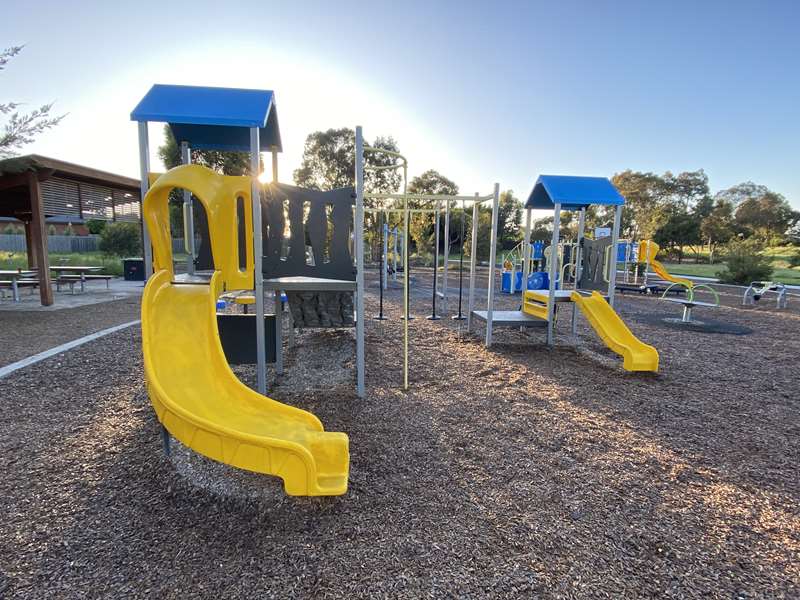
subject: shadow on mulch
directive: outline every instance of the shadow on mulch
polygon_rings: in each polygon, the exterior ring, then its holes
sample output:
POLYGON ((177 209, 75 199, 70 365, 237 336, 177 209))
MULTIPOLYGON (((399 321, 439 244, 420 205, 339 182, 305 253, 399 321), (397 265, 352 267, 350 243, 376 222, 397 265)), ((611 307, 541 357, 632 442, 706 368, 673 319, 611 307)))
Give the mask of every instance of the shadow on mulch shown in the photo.
POLYGON ((637 315, 635 320, 645 323, 669 328, 679 330, 689 331, 699 333, 734 335, 747 335, 752 334, 754 330, 749 327, 738 325, 733 323, 709 319, 704 317, 701 319, 696 319, 688 323, 683 322, 680 317, 666 317, 659 315, 637 315))

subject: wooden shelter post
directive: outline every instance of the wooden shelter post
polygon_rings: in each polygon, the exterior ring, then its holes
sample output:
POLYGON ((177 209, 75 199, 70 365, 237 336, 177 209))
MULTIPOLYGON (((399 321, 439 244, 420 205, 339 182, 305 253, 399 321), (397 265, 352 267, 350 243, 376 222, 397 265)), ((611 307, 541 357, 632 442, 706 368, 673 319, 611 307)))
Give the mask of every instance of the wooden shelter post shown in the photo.
POLYGON ((46 307, 54 303, 50 274, 49 256, 47 244, 47 235, 45 227, 45 219, 42 195, 38 177, 35 172, 28 172, 28 183, 31 209, 30 238, 30 245, 34 259, 39 271, 39 284, 41 304, 46 307))

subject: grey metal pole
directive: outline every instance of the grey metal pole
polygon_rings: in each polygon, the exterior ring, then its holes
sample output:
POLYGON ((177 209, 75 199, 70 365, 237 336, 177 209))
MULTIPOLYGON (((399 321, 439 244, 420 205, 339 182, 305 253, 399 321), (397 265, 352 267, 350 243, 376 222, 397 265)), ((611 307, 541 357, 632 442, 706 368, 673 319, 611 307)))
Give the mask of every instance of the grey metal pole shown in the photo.
MULTIPOLYGON (((144 205, 144 199, 149 188, 149 174, 150 170, 149 147, 148 122, 138 122, 139 156, 140 154, 140 185, 141 195, 140 206, 144 205)), ((152 255, 152 248, 148 228, 142 211, 140 218, 142 221, 145 281, 153 274, 152 255)))
MULTIPOLYGON (((195 266, 194 262, 195 256, 195 241, 193 217, 193 207, 192 194, 187 190, 183 191, 184 213, 184 230, 185 248, 188 254, 186 264, 187 274, 192 275, 195 271, 195 266)), ((181 142, 181 156, 183 164, 191 164, 191 153, 188 142, 181 142)))
POLYGON ((549 291, 547 307, 547 316, 548 320, 547 329, 547 344, 552 347, 554 343, 555 292, 556 280, 558 269, 558 247, 560 236, 560 221, 561 203, 555 203, 554 208, 553 235, 551 239, 550 256, 548 268, 549 276, 549 291))
POLYGON ((476 193, 476 198, 473 203, 472 220, 471 245, 470 254, 470 273, 468 299, 467 331, 471 331, 472 319, 472 315, 474 307, 474 296, 477 261, 477 246, 478 228, 479 206, 478 197, 476 193))
POLYGON ((354 226, 355 234, 356 276, 356 345, 357 395, 363 399, 365 392, 365 342, 364 338, 365 324, 364 301, 364 195, 363 133, 361 126, 357 126, 355 136, 355 149, 356 153, 355 168, 356 192, 355 222, 354 226))
MULTIPOLYGON (((260 394, 266 394, 266 362, 264 320, 264 304, 262 258, 263 256, 260 188, 258 180, 258 173, 260 166, 260 136, 258 127, 252 127, 250 133, 251 204, 252 208, 254 256, 254 290, 256 315, 257 385, 260 394)), ((276 313, 276 332, 277 344, 281 345, 281 315, 276 313)))
POLYGON ((614 222, 612 232, 612 249, 609 257, 610 267, 608 293, 608 301, 611 307, 614 307, 617 270, 617 249, 622 211, 622 205, 617 205, 615 209, 614 222))
POLYGON ((272 182, 277 184, 278 180, 278 154, 277 147, 273 146, 271 148, 272 178, 272 182))
MULTIPOLYGON (((581 243, 584 236, 585 226, 585 207, 580 210, 577 236, 575 250, 575 276, 574 289, 578 291, 582 268, 582 247, 581 243)), ((573 302, 572 309, 572 314, 571 331, 574 336, 577 331, 577 305, 573 302)))
POLYGON ((493 307, 495 284, 495 272, 496 250, 498 235, 499 191, 499 183, 495 183, 494 189, 492 209, 492 224, 490 245, 489 274, 487 301, 487 313, 486 326, 485 347, 490 347, 492 343, 492 331, 493 307))
POLYGON ((532 209, 528 208, 526 209, 526 214, 522 253, 523 257, 523 264, 522 287, 521 291, 523 304, 525 297, 525 293, 527 290, 527 281, 530 274, 530 243, 531 231, 532 209))
POLYGON ((404 317, 403 321, 404 333, 403 349, 404 359, 404 371, 403 375, 404 379, 404 390, 408 390, 409 384, 409 321, 411 317, 409 303, 410 303, 409 258, 409 223, 410 217, 407 194, 407 167, 404 163, 404 198, 403 202, 404 218, 403 249, 404 283, 404 317))
POLYGON ((445 313, 449 311, 448 292, 448 269, 450 249, 450 200, 447 200, 445 204, 444 243, 444 262, 442 288, 442 309, 445 313))
POLYGON ((388 238, 389 234, 388 217, 388 213, 384 211, 383 236, 383 255, 382 264, 383 272, 382 283, 384 291, 388 289, 388 238))
POLYGON ((432 303, 431 314, 426 318, 429 320, 439 320, 440 318, 436 312, 436 301, 438 290, 438 286, 437 282, 439 265, 439 247, 440 207, 439 203, 437 201, 434 219, 435 236, 434 255, 433 263, 434 267, 433 272, 433 280, 432 285, 433 289, 432 296, 432 303))

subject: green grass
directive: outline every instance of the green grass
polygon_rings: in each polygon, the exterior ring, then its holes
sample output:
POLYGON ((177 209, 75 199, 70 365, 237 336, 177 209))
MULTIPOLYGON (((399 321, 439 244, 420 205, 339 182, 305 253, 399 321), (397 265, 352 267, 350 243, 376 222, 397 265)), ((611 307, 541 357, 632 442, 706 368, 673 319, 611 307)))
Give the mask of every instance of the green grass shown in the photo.
MULTIPOLYGON (((89 253, 50 253, 49 257, 51 266, 56 266, 64 264, 68 265, 93 266, 99 266, 103 268, 102 273, 117 276, 121 276, 123 272, 121 258, 107 256, 100 252, 91 252, 89 253)), ((27 257, 26 253, 13 253, 4 251, 0 253, 0 268, 8 269, 27 268, 27 257)))
MULTIPOLYGON (((716 273, 724 269, 724 263, 707 264, 703 263, 663 263, 666 269, 672 274, 705 277, 716 277, 716 273)), ((779 255, 774 255, 773 264, 776 268, 771 279, 785 284, 800 285, 800 267, 788 268, 788 263, 784 260, 777 259, 779 255)))

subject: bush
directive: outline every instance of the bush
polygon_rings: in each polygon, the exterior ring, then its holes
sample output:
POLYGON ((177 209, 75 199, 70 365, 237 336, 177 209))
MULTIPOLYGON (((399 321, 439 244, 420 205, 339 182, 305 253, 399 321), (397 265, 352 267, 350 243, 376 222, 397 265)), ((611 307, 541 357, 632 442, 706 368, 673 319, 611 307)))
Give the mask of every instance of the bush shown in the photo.
POLYGON ((770 280, 774 271, 770 258, 761 253, 762 247, 756 242, 752 240, 735 240, 729 243, 725 248, 726 269, 715 273, 722 283, 742 284, 746 285, 753 281, 770 280))
POLYGON ((56 235, 57 233, 56 227, 55 226, 51 224, 48 228, 48 235, 56 235))
POLYGON ((90 234, 101 234, 107 225, 107 221, 96 219, 91 219, 86 222, 87 228, 90 234))
POLYGON ((68 236, 72 236, 74 235, 74 231, 71 223, 68 223, 64 231, 63 235, 68 236))
POLYGON ((789 258, 788 263, 790 268, 800 267, 800 253, 793 253, 789 258))
POLYGON ((20 232, 17 226, 11 223, 10 223, 3 229, 3 234, 10 235, 12 235, 20 233, 20 232))
POLYGON ((99 246, 100 250, 106 254, 122 257, 137 256, 141 254, 141 247, 140 230, 138 225, 134 223, 113 223, 106 226, 102 231, 99 246))

